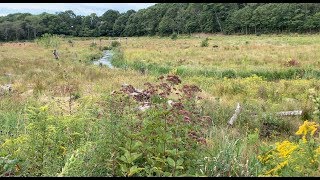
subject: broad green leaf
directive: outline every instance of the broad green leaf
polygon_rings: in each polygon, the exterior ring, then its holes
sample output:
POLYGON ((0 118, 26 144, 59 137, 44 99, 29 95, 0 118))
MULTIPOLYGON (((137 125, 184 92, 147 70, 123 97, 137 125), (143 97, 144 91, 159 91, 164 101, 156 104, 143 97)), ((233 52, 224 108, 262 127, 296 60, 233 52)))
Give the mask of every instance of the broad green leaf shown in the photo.
POLYGON ((131 160, 130 158, 131 162, 133 162, 137 159, 143 154, 141 153, 137 154, 139 153, 131 153, 131 160))
POLYGON ((163 176, 167 177, 171 177, 172 175, 173 174, 169 172, 165 172, 164 171, 163 176))
POLYGON ((185 169, 181 166, 176 166, 176 169, 182 169, 180 170, 185 169))
POLYGON ((182 165, 184 161, 181 157, 180 159, 178 159, 176 163, 177 165, 178 166, 182 165))
POLYGON ((121 171, 125 173, 125 175, 128 171, 128 169, 126 165, 124 164, 120 164, 121 171))
POLYGON ((130 169, 129 173, 128 174, 129 177, 139 172, 145 168, 139 168, 136 166, 132 166, 130 169))
POLYGON ((161 158, 157 157, 155 157, 155 160, 162 163, 165 163, 165 160, 161 158))
POLYGON ((133 150, 135 150, 141 146, 142 146, 142 142, 140 141, 136 141, 133 146, 132 149, 133 150))
POLYGON ((128 163, 126 158, 123 156, 122 155, 119 159, 124 162, 127 163, 128 163))
POLYGON ((6 163, 3 167, 4 170, 7 171, 8 171, 9 167, 8 163, 7 165, 6 163))
POLYGON ((129 152, 126 148, 122 147, 119 147, 120 149, 124 151, 124 153, 129 153, 129 152))
POLYGON ((172 167, 175 167, 175 162, 172 158, 168 157, 167 156, 167 160, 168 164, 172 167))
POLYGON ((169 155, 174 156, 176 155, 176 149, 171 149, 173 150, 166 150, 166 151, 169 155))

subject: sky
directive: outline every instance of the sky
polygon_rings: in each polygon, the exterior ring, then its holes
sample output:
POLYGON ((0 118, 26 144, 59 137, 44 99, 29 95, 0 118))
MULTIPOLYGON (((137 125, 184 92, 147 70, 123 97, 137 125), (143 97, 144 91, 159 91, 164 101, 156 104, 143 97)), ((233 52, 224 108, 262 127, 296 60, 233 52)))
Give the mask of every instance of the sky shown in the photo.
POLYGON ((110 9, 117 10, 121 13, 131 9, 136 10, 142 9, 146 8, 155 4, 156 3, 0 3, 0 16, 5 16, 9 14, 16 13, 22 13, 41 14, 42 12, 46 12, 52 14, 59 12, 68 10, 72 10, 76 15, 89 15, 92 13, 96 13, 99 17, 105 12, 110 9))

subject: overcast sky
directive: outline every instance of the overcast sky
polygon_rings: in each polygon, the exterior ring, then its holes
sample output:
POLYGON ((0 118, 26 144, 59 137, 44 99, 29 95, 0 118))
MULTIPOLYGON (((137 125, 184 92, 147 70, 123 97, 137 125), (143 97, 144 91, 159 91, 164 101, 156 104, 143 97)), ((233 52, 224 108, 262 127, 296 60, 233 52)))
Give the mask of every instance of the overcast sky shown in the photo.
POLYGON ((68 10, 72 10, 76 15, 88 15, 92 13, 96 13, 99 17, 105 12, 110 9, 117 10, 121 13, 131 9, 136 10, 136 11, 140 9, 146 8, 155 4, 156 3, 0 3, 0 16, 4 16, 13 13, 24 13, 39 14, 43 12, 54 14, 55 12, 59 12, 68 10))

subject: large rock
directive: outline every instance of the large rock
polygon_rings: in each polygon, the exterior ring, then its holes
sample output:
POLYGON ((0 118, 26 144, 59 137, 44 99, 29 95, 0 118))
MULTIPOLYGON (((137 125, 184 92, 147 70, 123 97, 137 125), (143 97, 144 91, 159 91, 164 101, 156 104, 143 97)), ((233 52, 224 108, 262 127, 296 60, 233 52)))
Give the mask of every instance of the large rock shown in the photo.
POLYGON ((7 84, 0 86, 0 95, 3 95, 11 92, 12 90, 12 85, 10 84, 7 84))

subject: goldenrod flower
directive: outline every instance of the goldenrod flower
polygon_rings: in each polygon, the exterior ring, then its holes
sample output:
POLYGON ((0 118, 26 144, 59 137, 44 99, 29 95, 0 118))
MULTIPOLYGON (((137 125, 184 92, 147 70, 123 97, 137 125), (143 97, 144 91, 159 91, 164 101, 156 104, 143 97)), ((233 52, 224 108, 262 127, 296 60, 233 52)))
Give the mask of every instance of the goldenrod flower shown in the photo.
POLYGON ((62 155, 66 155, 66 151, 67 151, 65 147, 64 146, 60 146, 60 148, 62 151, 62 155))
POLYGON ((303 135, 302 139, 303 139, 304 142, 306 142, 306 136, 310 131, 311 136, 313 136, 315 132, 319 126, 319 125, 314 122, 312 122, 304 121, 303 125, 300 126, 298 132, 297 130, 296 135, 303 135))
POLYGON ((271 159, 273 156, 270 154, 266 155, 260 155, 258 156, 258 160, 263 163, 267 163, 267 161, 271 159))
POLYGON ((42 106, 41 105, 40 110, 44 112, 48 110, 48 105, 44 105, 46 106, 42 106))
POLYGON ((274 168, 265 173, 267 175, 269 175, 281 169, 288 164, 288 160, 287 160, 283 162, 282 162, 279 164, 274 168))
POLYGON ((284 158, 285 158, 289 155, 296 149, 297 149, 297 145, 295 145, 295 144, 288 141, 284 141, 281 143, 276 143, 276 150, 278 151, 279 157, 284 158))

